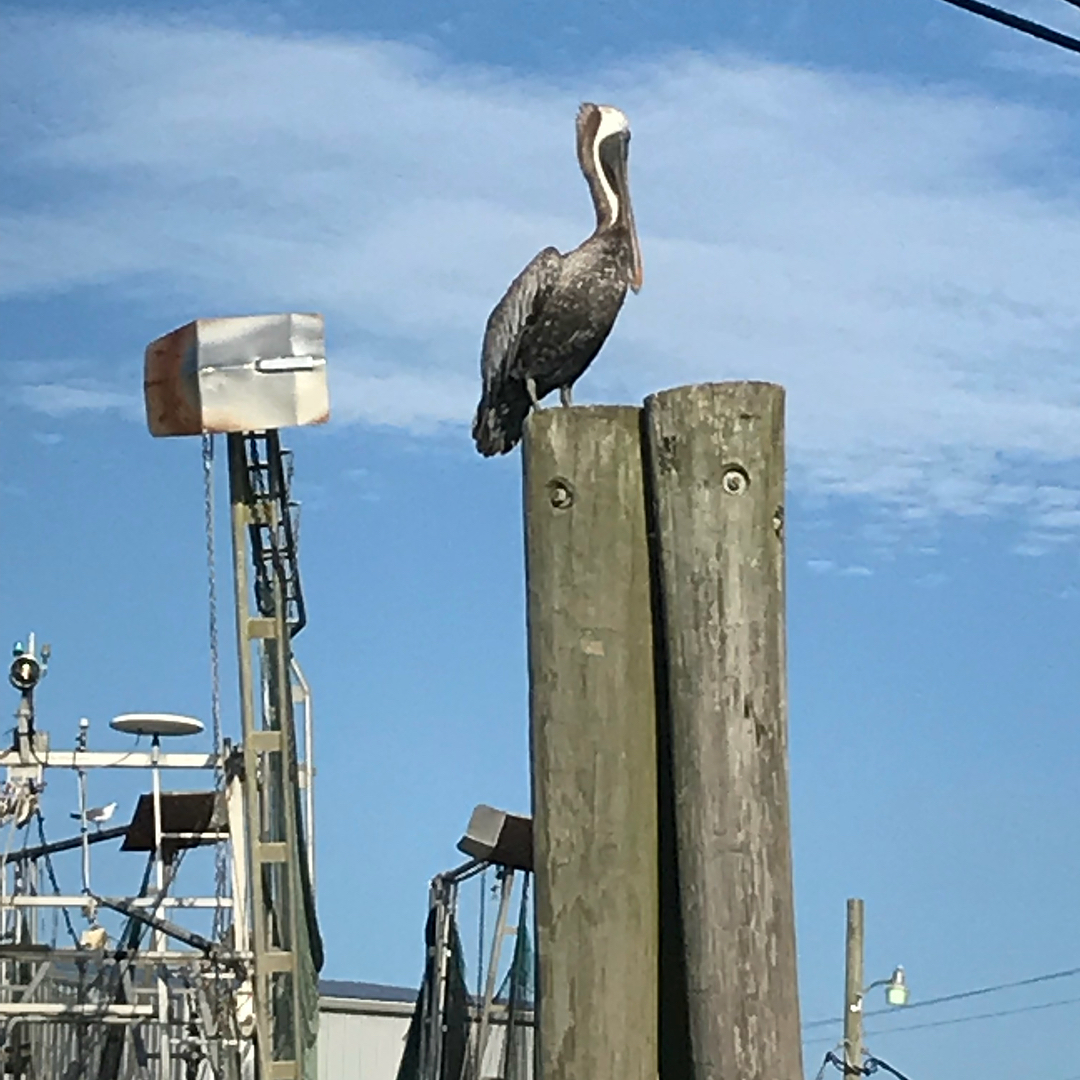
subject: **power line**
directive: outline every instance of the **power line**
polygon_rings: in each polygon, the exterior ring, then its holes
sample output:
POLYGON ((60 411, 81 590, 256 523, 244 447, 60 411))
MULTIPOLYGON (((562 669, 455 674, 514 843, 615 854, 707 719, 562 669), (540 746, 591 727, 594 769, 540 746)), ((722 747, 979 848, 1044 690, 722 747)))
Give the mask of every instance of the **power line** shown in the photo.
MULTIPOLYGON (((1008 1009, 936 1021, 930 1021, 918 1024, 878 1029, 872 1032, 867 1032, 867 1037, 877 1037, 891 1034, 951 1026, 976 1021, 1000 1018, 1075 1004, 1080 1004, 1080 996, 1067 999, 1063 999, 1008 1009)), ((806 1040, 806 1045, 830 1041, 832 1036, 806 1040)))
MULTIPOLYGON (((958 1001, 1008 990, 1020 988, 1080 975, 1080 966, 1064 970, 1039 975, 1019 980, 973 989, 913 1002, 903 1007, 905 1012, 918 1008, 923 1008, 958 1001)), ((807 1029, 841 1023, 844 1017, 835 1017, 807 1022, 802 1026, 807 1029)), ((864 1016, 869 1017, 895 1014, 896 1008, 887 1008, 867 1011, 864 1016)))
MULTIPOLYGON (((984 3, 979 0, 942 0, 951 5, 1075 53, 1080 53, 1080 39, 1061 33, 1041 24, 984 3)), ((1075 0, 1066 0, 1071 4, 1075 0)))
POLYGON ((1067 999, 1063 999, 1004 1010, 971 1015, 944 1020, 926 1022, 878 1030, 866 1034, 875 1036, 949 1026, 969 1022, 1000 1018, 1069 1005, 1080 1004, 1080 996, 1067 999))

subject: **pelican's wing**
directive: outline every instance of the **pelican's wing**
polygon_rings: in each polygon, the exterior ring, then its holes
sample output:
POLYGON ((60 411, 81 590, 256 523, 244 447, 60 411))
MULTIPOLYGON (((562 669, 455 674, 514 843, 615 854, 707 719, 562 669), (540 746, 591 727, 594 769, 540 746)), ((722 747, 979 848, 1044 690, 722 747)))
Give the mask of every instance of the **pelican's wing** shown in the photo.
POLYGON ((485 390, 490 390, 495 383, 515 372, 518 351, 526 328, 534 322, 559 276, 562 256, 553 246, 541 251, 514 280, 488 319, 482 349, 481 368, 485 390))

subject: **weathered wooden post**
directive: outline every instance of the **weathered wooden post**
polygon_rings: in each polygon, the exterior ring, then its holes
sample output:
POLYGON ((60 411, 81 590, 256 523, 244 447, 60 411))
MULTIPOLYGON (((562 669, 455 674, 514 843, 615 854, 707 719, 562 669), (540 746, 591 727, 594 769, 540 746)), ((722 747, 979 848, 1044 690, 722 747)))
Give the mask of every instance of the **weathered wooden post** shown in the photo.
POLYGON ((642 468, 639 409, 622 407, 553 409, 533 413, 523 443, 539 1007, 539 1077, 548 1080, 657 1080, 657 962, 658 936, 655 711, 649 569, 642 468))
POLYGON ((659 602, 667 677, 679 874, 688 986, 690 1031, 694 1080, 797 1080, 802 1077, 788 796, 783 533, 784 472, 782 387, 746 382, 691 386, 656 394, 646 400, 647 480, 655 520, 659 602))

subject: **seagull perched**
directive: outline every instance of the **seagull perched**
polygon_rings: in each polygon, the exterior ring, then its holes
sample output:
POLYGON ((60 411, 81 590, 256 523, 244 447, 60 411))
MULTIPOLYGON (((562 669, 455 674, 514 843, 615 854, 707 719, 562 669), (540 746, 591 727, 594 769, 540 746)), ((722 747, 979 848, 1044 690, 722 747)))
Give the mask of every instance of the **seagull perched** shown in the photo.
MULTIPOLYGON (((87 810, 85 815, 87 822, 91 823, 99 828, 113 816, 118 804, 114 801, 104 806, 91 808, 87 810)), ((73 812, 70 816, 76 820, 81 820, 81 815, 73 812)))
POLYGON ((637 293, 643 282, 642 262, 628 185, 629 122, 624 114, 613 106, 584 103, 579 110, 576 127, 578 160, 593 199, 597 224, 592 234, 578 247, 563 255, 553 247, 544 248, 520 273, 488 318, 482 349, 481 367, 483 388, 472 431, 478 451, 485 456, 507 453, 519 442, 527 414, 549 393, 558 388, 563 406, 571 405, 572 387, 598 353, 610 333, 629 288, 637 293))

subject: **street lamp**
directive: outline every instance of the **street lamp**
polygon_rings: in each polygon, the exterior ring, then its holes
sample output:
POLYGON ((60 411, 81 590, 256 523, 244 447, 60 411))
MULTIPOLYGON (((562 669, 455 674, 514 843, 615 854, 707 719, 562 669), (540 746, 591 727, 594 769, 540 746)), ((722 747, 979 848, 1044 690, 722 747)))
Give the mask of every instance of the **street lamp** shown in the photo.
POLYGON ((901 1007, 906 1005, 908 1001, 909 991, 905 978, 903 966, 896 966, 892 976, 885 984, 887 1005, 894 1007, 901 1007))
POLYGON ((856 1000, 850 1004, 851 1011, 861 1011, 863 998, 873 989, 880 987, 885 987, 887 1005, 891 1007, 901 1007, 907 1004, 909 992, 903 967, 898 965, 888 979, 876 980, 861 990, 857 995, 856 1000))

